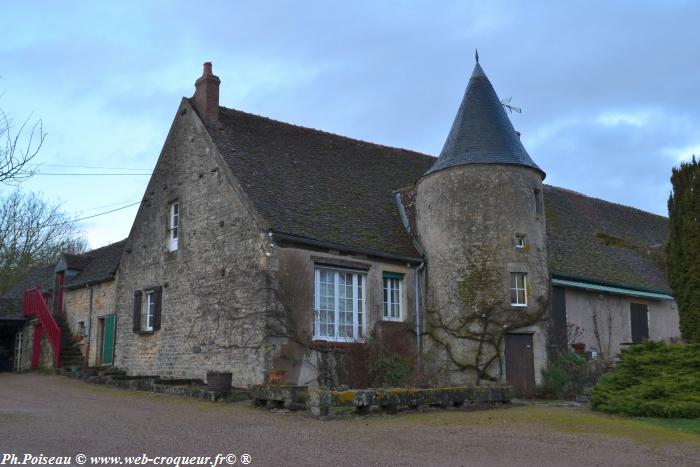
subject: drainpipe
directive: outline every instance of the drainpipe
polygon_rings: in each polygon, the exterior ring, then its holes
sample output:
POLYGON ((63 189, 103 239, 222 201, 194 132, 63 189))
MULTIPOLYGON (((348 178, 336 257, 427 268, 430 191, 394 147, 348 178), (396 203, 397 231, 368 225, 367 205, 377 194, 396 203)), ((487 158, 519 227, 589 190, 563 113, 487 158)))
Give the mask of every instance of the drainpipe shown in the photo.
POLYGON ((92 326, 93 304, 93 287, 88 284, 86 286, 88 290, 88 305, 87 340, 86 353, 85 357, 87 366, 89 366, 89 362, 91 346, 91 332, 92 326))
POLYGON ((422 345, 422 327, 421 304, 422 293, 421 292, 421 273, 425 266, 425 262, 421 262, 415 271, 415 304, 416 326, 416 338, 417 360, 417 367, 421 369, 422 345))

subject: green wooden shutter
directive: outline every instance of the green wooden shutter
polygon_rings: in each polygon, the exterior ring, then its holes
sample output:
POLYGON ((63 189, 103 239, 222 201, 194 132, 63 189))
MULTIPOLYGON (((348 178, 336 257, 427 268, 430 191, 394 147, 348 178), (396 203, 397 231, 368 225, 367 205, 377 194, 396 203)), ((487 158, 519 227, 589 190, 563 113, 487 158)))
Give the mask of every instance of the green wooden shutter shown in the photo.
POLYGON ((103 348, 102 351, 102 365, 112 365, 114 361, 114 348, 115 326, 115 315, 109 315, 104 318, 103 348))

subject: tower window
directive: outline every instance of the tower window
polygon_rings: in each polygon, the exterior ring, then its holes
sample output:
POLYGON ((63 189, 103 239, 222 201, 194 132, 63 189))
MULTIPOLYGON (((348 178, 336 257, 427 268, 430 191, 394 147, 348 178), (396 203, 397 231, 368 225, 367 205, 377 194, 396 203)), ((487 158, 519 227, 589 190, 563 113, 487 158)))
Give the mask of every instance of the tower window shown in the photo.
POLYGON ((522 234, 516 234, 515 237, 515 247, 518 248, 524 248, 526 235, 522 234))
POLYGON ((533 192, 534 201, 535 213, 537 215, 541 215, 543 210, 542 203, 542 194, 541 190, 537 189, 534 189, 533 192))
POLYGON ((527 273, 511 273, 510 297, 512 306, 524 307, 527 306, 527 273))

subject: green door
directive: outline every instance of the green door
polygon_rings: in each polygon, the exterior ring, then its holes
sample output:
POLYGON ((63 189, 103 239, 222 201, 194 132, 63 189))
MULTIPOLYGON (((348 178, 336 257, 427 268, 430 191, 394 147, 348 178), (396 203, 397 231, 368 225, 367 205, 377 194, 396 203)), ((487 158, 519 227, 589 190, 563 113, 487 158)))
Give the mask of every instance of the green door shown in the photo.
POLYGON ((115 315, 109 315, 104 318, 103 344, 102 353, 102 365, 112 365, 114 358, 114 346, 115 324, 115 315))

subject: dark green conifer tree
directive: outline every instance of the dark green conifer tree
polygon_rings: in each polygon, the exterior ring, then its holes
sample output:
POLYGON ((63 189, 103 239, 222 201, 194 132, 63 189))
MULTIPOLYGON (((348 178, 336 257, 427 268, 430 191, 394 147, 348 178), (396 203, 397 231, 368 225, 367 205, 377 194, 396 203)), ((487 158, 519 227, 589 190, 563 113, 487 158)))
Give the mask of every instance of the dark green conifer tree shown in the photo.
POLYGON ((694 156, 691 161, 673 169, 671 180, 673 190, 668 201, 669 219, 669 239, 667 247, 668 273, 670 284, 678 305, 681 335, 685 340, 700 342, 700 166, 694 156))

